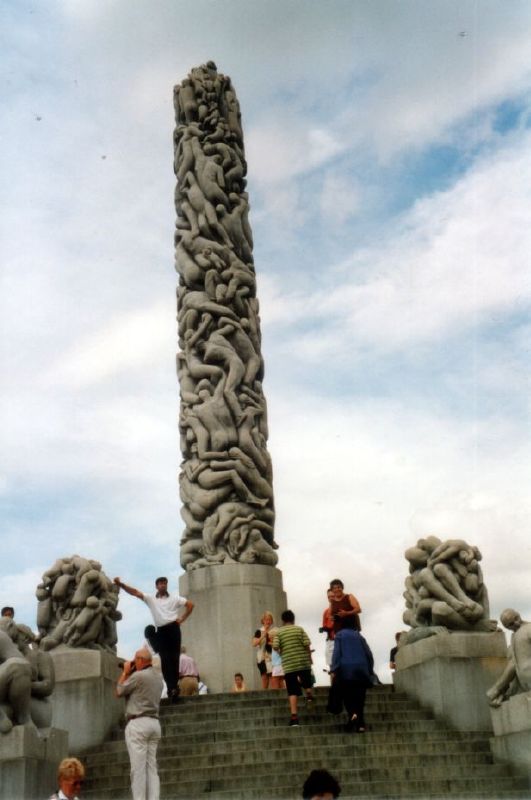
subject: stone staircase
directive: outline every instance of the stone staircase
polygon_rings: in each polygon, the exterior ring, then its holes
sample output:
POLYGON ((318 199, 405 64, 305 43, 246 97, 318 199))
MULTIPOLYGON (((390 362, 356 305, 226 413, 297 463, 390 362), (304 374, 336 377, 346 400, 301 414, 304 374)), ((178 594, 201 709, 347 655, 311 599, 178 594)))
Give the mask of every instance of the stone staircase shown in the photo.
MULTIPOLYGON (((310 771, 316 768, 327 768, 341 783, 343 800, 350 798, 531 798, 527 776, 515 774, 508 766, 493 763, 489 748, 489 733, 452 731, 390 686, 380 686, 367 693, 366 718, 369 729, 364 735, 344 732, 344 715, 334 717, 326 713, 327 688, 316 689, 316 710, 312 715, 300 704, 300 727, 289 728, 287 698, 284 691, 253 692, 237 695, 223 694, 184 698, 175 706, 163 705, 161 709, 163 736, 158 752, 161 798, 219 798, 223 800, 283 800, 301 797, 302 784, 310 771)), ((83 755, 88 778, 83 794, 85 800, 120 800, 130 798, 128 757, 122 731, 118 731, 113 739, 83 755)))

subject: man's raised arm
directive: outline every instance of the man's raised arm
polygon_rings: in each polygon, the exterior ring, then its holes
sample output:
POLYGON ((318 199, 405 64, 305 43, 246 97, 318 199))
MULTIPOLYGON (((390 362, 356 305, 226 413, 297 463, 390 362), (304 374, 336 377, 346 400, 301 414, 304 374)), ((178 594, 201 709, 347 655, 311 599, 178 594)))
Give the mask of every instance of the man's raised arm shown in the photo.
POLYGON ((143 593, 133 587, 129 586, 122 582, 119 577, 115 577, 113 581, 117 586, 125 591, 125 592, 142 600, 144 599, 143 593))

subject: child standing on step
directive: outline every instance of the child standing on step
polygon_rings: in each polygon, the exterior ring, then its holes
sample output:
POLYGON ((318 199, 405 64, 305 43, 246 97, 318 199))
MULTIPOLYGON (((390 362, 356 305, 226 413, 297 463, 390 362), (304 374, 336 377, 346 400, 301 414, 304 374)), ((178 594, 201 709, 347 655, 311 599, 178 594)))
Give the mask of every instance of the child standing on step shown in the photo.
POLYGON ((290 727, 299 725, 297 706, 298 698, 302 695, 301 686, 305 691, 308 710, 314 711, 314 702, 311 689, 313 681, 311 670, 310 640, 303 628, 295 624, 295 616, 291 610, 286 610, 281 614, 282 627, 276 630, 273 640, 273 649, 280 653, 290 708, 290 727))

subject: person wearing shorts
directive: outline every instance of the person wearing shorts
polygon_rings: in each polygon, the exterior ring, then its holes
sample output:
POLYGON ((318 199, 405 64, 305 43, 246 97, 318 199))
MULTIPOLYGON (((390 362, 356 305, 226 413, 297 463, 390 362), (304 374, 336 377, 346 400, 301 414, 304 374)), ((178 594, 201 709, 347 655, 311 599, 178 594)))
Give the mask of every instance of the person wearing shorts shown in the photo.
POLYGON ((261 628, 256 630, 251 644, 257 649, 257 665, 261 679, 261 684, 263 689, 274 688, 279 688, 270 686, 270 681, 272 670, 272 662, 271 657, 272 645, 272 635, 274 623, 273 614, 269 611, 265 611, 261 618, 261 628))
POLYGON ((312 692, 313 678, 311 671, 310 639, 302 627, 295 625, 295 616, 291 610, 285 610, 281 616, 283 626, 277 630, 273 639, 273 649, 279 653, 281 657, 290 709, 290 726, 299 726, 298 711, 298 697, 302 696, 301 686, 305 692, 308 710, 313 711, 313 696, 312 692))
POLYGON ((271 670, 270 685, 270 689, 281 689, 285 688, 284 673, 281 656, 277 651, 273 650, 271 654, 272 672, 271 670))

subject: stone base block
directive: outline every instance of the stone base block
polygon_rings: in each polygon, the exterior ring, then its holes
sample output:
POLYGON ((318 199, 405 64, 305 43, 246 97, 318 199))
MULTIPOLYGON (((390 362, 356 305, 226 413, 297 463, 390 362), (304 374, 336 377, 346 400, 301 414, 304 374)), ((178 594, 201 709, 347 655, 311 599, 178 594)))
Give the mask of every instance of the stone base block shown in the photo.
POLYGON ((231 691, 234 672, 242 672, 248 689, 259 689, 260 684, 256 661, 256 652, 250 643, 254 632, 260 625, 260 619, 265 610, 271 610, 276 622, 280 622, 280 615, 287 607, 286 595, 282 586, 282 572, 276 568, 264 565, 221 564, 190 571, 181 576, 179 582, 180 594, 194 602, 195 606, 193 613, 182 626, 183 643, 197 662, 201 678, 212 692, 231 691))
POLYGON ((507 649, 504 634, 500 631, 493 633, 479 633, 475 634, 455 632, 436 635, 405 646, 399 649, 396 659, 397 668, 393 678, 396 689, 405 692, 423 706, 432 710, 435 715, 460 730, 480 730, 487 731, 492 729, 490 710, 485 693, 503 671, 507 662, 506 653, 507 649))
POLYGON ((50 795, 56 788, 57 767, 61 760, 68 755, 68 735, 66 731, 53 728, 43 729, 38 734, 36 729, 29 726, 15 726, 9 734, 0 735, 0 800, 39 800, 50 795))
POLYGON ((526 770, 531 774, 531 692, 526 692, 511 697, 498 708, 490 708, 495 736, 490 740, 492 752, 496 759, 507 762, 526 770))
POLYGON ((53 695, 53 725, 67 730, 69 734, 69 749, 71 755, 76 755, 88 748, 103 742, 118 724, 124 713, 124 701, 115 696, 115 686, 121 671, 117 656, 101 651, 61 646, 51 651, 55 669, 56 683, 53 695))

